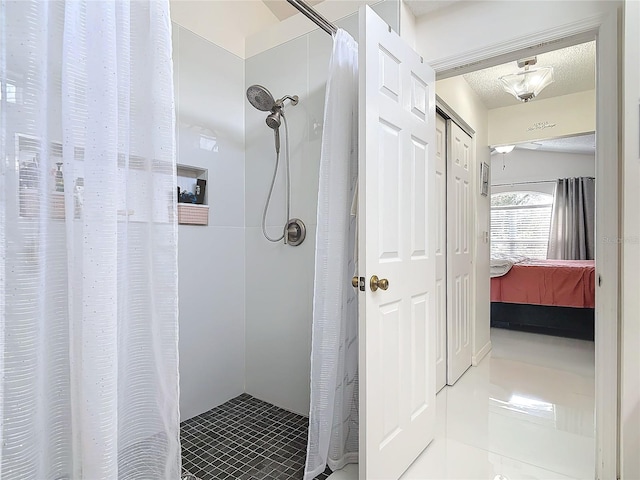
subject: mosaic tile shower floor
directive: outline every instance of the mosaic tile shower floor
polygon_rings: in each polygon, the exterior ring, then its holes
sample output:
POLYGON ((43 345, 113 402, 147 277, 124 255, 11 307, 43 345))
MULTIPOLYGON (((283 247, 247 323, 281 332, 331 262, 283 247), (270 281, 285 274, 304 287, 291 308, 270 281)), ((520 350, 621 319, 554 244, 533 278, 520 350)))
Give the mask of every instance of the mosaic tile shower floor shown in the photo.
MULTIPOLYGON (((243 394, 207 412, 181 423, 182 461, 183 470, 195 476, 200 480, 299 480, 303 477, 308 429, 308 418, 292 413, 248 395, 243 394)), ((331 472, 328 468, 324 473, 318 476, 315 480, 325 480, 331 472)))

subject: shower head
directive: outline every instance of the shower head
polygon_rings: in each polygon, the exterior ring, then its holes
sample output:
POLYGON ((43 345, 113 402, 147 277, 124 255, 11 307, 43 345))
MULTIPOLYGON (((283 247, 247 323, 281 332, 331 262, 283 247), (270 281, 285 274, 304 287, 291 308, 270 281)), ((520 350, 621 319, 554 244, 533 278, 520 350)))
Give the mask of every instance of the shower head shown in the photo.
POLYGON ((284 117, 284 111, 285 101, 289 100, 290 104, 294 106, 298 103, 299 99, 297 95, 292 96, 286 95, 276 101, 272 94, 264 87, 260 85, 252 85, 247 90, 247 98, 253 107, 261 111, 266 111, 270 112, 266 119, 267 126, 274 130, 275 148, 278 154, 280 150, 280 141, 279 128, 284 117))
POLYGON ((267 126, 274 130, 274 136, 276 153, 279 153, 280 149, 280 140, 279 129, 284 115, 280 107, 275 107, 267 117, 266 122, 267 126))
POLYGON ((250 103, 257 109, 263 111, 271 111, 276 106, 276 102, 274 98, 270 92, 264 87, 260 85, 251 85, 247 90, 247 98, 250 103))
POLYGON ((281 109, 276 107, 271 111, 273 112, 269 114, 266 119, 266 123, 270 128, 274 129, 274 130, 279 128, 281 124, 281 109))

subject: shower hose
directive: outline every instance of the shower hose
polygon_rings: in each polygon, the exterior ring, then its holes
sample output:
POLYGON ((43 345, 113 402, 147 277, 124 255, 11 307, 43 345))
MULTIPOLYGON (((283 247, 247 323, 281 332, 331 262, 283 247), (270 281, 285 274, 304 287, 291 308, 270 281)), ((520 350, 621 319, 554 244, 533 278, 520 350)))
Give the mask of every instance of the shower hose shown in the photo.
MULTIPOLYGON (((264 237, 271 242, 278 242, 284 239, 285 244, 287 243, 286 234, 287 226, 290 216, 290 199, 291 195, 290 178, 290 153, 288 127, 287 121, 283 111, 281 114, 283 120, 285 133, 285 150, 284 155, 285 159, 286 177, 285 185, 286 191, 286 218, 282 233, 278 238, 271 238, 267 232, 266 225, 266 219, 276 180, 280 162, 280 149, 276 147, 276 160, 272 179, 267 199, 264 207, 262 219, 262 229, 264 237)), ((277 143, 278 130, 274 128, 274 134, 277 143)))

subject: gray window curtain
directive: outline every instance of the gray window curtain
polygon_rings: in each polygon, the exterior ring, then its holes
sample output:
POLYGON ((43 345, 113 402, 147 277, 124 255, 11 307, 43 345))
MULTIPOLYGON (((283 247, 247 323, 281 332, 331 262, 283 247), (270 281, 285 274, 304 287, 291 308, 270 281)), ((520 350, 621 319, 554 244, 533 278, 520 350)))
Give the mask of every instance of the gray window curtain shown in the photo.
POLYGON ((552 259, 579 260, 594 260, 595 236, 595 179, 590 177, 571 178, 559 179, 556 185, 552 214, 550 234, 547 254, 547 258, 552 259))

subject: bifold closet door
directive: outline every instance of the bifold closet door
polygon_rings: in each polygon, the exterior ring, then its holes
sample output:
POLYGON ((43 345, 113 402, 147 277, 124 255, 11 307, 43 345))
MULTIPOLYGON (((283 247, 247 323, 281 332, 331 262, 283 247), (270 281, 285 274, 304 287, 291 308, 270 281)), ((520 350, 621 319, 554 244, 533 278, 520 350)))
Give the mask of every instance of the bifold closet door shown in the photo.
POLYGON ((447 176, 448 180, 447 191, 447 256, 448 260, 447 277, 448 288, 447 297, 447 385, 453 385, 471 365, 472 357, 471 328, 471 299, 472 277, 471 237, 474 227, 471 223, 471 198, 472 192, 471 171, 474 160, 473 139, 449 119, 447 125, 448 146, 447 151, 447 176))
POLYGON ((436 115, 435 171, 435 209, 436 215, 435 222, 435 241, 436 277, 435 292, 436 328, 436 392, 440 391, 447 383, 447 242, 446 232, 447 219, 447 205, 446 146, 447 142, 446 129, 446 121, 441 115, 436 115))

